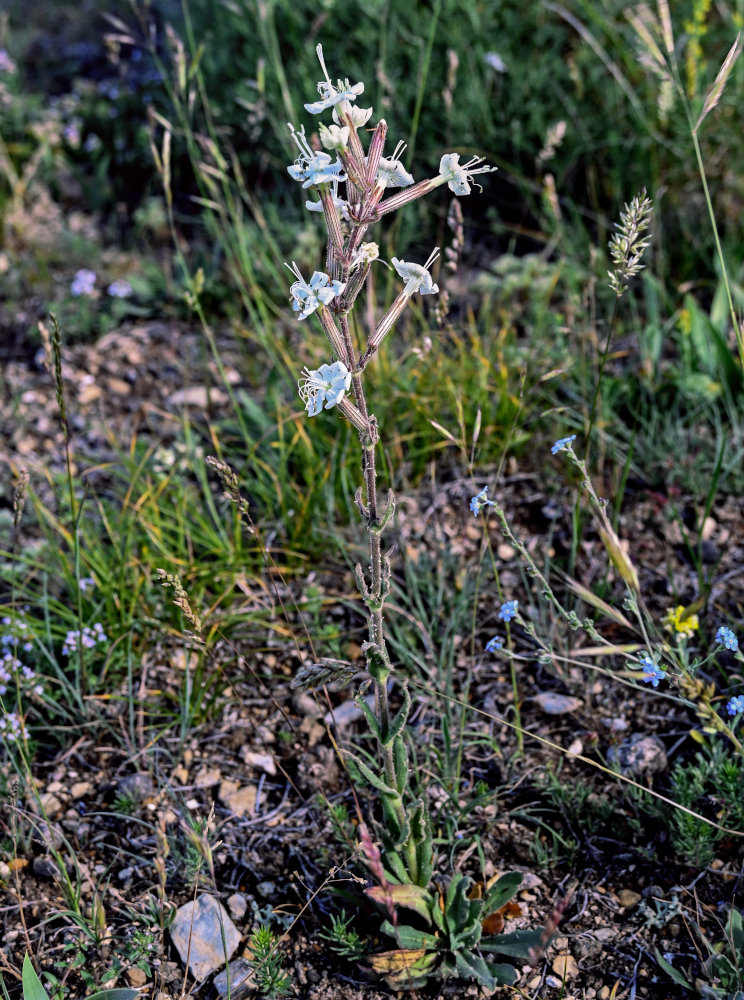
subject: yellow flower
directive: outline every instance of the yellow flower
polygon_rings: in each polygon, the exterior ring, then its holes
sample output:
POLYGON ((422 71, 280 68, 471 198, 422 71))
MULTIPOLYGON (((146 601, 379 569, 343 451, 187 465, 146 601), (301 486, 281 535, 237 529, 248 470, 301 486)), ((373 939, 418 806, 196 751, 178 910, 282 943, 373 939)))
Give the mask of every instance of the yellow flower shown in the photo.
POLYGON ((684 606, 679 606, 669 610, 662 620, 665 629, 685 639, 693 637, 694 633, 699 627, 699 622, 697 614, 689 613, 684 606))

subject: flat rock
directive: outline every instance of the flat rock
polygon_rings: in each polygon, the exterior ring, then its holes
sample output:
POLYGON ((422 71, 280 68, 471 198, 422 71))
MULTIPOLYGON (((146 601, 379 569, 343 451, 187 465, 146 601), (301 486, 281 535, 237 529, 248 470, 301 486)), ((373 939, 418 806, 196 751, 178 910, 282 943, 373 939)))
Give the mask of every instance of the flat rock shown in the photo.
POLYGON ((251 965, 243 959, 239 958, 232 962, 216 976, 213 982, 214 987, 220 996, 232 1000, 242 1000, 246 997, 256 988, 250 979, 252 969, 251 965), (229 984, 230 988, 228 993, 228 970, 229 972, 229 984))
POLYGON ((241 935, 224 908, 214 897, 206 894, 181 906, 177 911, 170 930, 171 938, 183 962, 195 979, 202 980, 224 964, 233 955, 241 940, 241 935), (221 928, 224 928, 224 949, 221 928))

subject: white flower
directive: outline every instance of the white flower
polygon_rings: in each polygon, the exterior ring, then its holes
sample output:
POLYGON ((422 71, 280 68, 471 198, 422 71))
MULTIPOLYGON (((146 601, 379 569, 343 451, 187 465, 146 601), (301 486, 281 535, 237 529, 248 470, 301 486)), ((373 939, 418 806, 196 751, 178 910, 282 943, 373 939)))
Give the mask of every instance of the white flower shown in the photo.
POLYGON ((292 136, 300 151, 300 155, 294 163, 288 167, 288 171, 295 180, 302 181, 302 187, 306 188, 326 183, 330 183, 334 180, 345 180, 342 163, 337 158, 334 163, 328 153, 312 150, 305 136, 304 125, 298 134, 290 122, 288 123, 292 136))
MULTIPOLYGON (((371 116, 373 111, 372 107, 364 109, 354 105, 349 107, 348 114, 355 129, 362 128, 368 121, 371 116)), ((335 106, 332 113, 333 120, 337 125, 341 125, 341 120, 338 114, 338 110, 335 106)))
POLYGON ((350 129, 348 126, 339 127, 338 125, 325 126, 322 122, 319 127, 319 135, 321 143, 325 149, 339 152, 347 147, 349 139, 350 129))
MULTIPOLYGON (((449 153, 443 155, 440 161, 439 174, 447 181, 449 189, 456 195, 465 195, 471 192, 470 181, 473 175, 495 171, 496 167, 477 165, 483 162, 484 158, 476 156, 463 165, 459 164, 460 155, 456 153, 449 153)), ((473 182, 481 191, 482 187, 477 182, 473 182)))
POLYGON ((324 363, 318 370, 304 369, 304 376, 298 383, 300 396, 304 403, 309 416, 314 416, 321 412, 324 403, 327 410, 342 400, 351 383, 351 374, 342 361, 336 361, 329 365, 324 363))
POLYGON ((321 304, 328 305, 333 298, 342 293, 347 285, 337 280, 331 281, 328 275, 323 272, 315 271, 308 283, 304 280, 295 262, 291 265, 285 264, 288 268, 297 278, 291 287, 290 292, 293 310, 300 313, 298 318, 302 320, 316 311, 321 304))
MULTIPOLYGON (((337 192, 338 182, 335 178, 332 184, 331 197, 334 205, 341 219, 348 221, 349 219, 348 208, 349 210, 348 202, 338 196, 337 192)), ((305 202, 305 208, 309 211, 322 213, 324 210, 322 201, 316 201, 309 200, 305 202)))
POLYGON ((409 298, 415 291, 423 295, 436 293, 439 291, 438 286, 433 281, 428 269, 432 265, 439 255, 439 248, 435 248, 424 266, 414 263, 406 262, 393 257, 392 262, 397 272, 406 282, 404 292, 409 298))
POLYGON ((406 147, 405 143, 399 142, 395 149, 392 158, 381 158, 375 182, 377 186, 383 189, 390 187, 405 187, 413 184, 414 180, 412 176, 402 165, 399 160, 406 147))
POLYGON ((317 114, 328 108, 336 105, 343 101, 354 101, 364 90, 364 83, 351 85, 348 79, 338 80, 336 88, 331 82, 323 58, 322 45, 318 44, 316 51, 326 80, 318 82, 318 90, 321 96, 321 101, 303 105, 310 114, 317 114))
POLYGON ((354 253, 351 261, 350 270, 354 270, 358 267, 365 266, 371 263, 379 258, 379 246, 373 242, 368 243, 362 243, 354 253))

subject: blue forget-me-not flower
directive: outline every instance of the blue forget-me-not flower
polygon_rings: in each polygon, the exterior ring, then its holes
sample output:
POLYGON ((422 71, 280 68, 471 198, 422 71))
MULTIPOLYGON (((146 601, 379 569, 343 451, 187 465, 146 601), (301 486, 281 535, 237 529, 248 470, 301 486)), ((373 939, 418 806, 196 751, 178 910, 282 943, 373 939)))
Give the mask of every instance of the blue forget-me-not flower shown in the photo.
POLYGON ((495 506, 495 502, 487 498, 487 494, 488 486, 485 486, 479 493, 471 498, 470 505, 470 510, 476 517, 485 506, 495 506))
POLYGON ((551 446, 551 453, 555 455, 560 451, 567 450, 568 446, 576 439, 576 434, 563 438, 559 439, 551 446))
POLYGON ((735 634, 730 628, 724 626, 720 626, 715 635, 715 640, 726 648, 734 652, 738 650, 738 640, 735 634))
POLYGON ((640 659, 640 666, 644 669, 645 675, 642 679, 644 683, 651 683, 654 688, 658 687, 660 680, 664 680, 666 676, 663 666, 657 665, 650 657, 646 656, 640 659))
POLYGON ((727 705, 727 710, 730 715, 736 715, 744 712, 744 695, 741 695, 731 698, 727 705))
POLYGON ((498 618, 506 622, 508 622, 516 617, 519 602, 516 600, 512 600, 503 603, 500 608, 498 615, 498 618))

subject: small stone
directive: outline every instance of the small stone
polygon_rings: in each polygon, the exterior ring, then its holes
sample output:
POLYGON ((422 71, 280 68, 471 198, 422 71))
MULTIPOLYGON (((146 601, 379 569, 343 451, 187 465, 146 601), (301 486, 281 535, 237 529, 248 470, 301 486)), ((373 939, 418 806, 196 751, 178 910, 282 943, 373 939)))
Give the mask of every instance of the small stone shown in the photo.
POLYGON ((152 795, 154 791, 154 787, 150 775, 145 772, 138 772, 132 774, 126 775, 117 782, 116 789, 117 796, 131 798, 137 801, 142 800, 152 795))
POLYGON ((607 756, 608 762, 612 765, 619 764, 620 770, 623 775, 641 776, 651 775, 665 771, 668 766, 667 754, 663 743, 657 736, 636 734, 616 746, 612 746, 608 749, 607 756))
POLYGON ((222 905, 213 896, 201 895, 196 900, 186 903, 177 910, 170 930, 171 938, 184 964, 188 963, 189 972, 198 980, 202 980, 224 964, 234 953, 240 943, 241 935, 222 905), (222 939, 224 931, 224 949, 222 939))
POLYGON ((624 909, 629 910, 634 909, 641 901, 641 895, 633 890, 624 889, 619 891, 617 895, 619 903, 624 909))
POLYGON ((220 997, 224 997, 230 1000, 241 1000, 254 990, 255 986, 250 977, 253 970, 251 964, 239 957, 213 979, 213 985, 220 997), (229 973, 229 992, 228 989, 228 971, 229 973))
POLYGON ((502 543, 498 545, 497 554, 500 559, 505 562, 511 561, 515 556, 515 549, 510 545, 506 543, 502 543))
POLYGON ((59 870, 57 865, 52 859, 44 857, 36 857, 32 863, 32 870, 35 875, 41 878, 48 879, 53 879, 59 875, 59 870))
POLYGON ((46 792, 40 795, 40 803, 44 814, 49 818, 53 818, 59 815, 63 809, 62 805, 58 798, 52 793, 46 792))
POLYGON ((569 952, 556 957, 551 964, 551 968, 562 981, 575 978, 579 973, 579 968, 574 958, 569 952))
POLYGON ((237 920, 241 920, 244 916, 247 910, 247 901, 246 896, 240 893, 234 893, 226 899, 231 916, 237 920))
POLYGON ((546 714, 553 715, 561 715, 570 713, 576 711, 582 706, 583 702, 579 699, 575 697, 554 692, 539 692, 533 699, 541 710, 546 714))
POLYGON ((206 788, 219 784, 222 779, 222 774, 220 770, 216 768, 202 768, 197 773, 194 779, 194 785, 198 788, 206 788))
POLYGON ((70 793, 73 799, 80 799, 87 795, 89 795, 93 787, 91 783, 87 781, 80 781, 71 785, 70 789, 70 793))
POLYGON ((143 969, 136 967, 132 967, 125 972, 125 977, 130 986, 140 988, 144 986, 147 982, 147 976, 143 969))
POLYGON ((218 796, 219 800, 236 816, 243 816, 254 812, 257 796, 257 788, 252 785, 240 787, 236 781, 224 780, 220 785, 218 796))
POLYGON ((241 756, 243 760, 248 766, 259 769, 273 777, 276 773, 276 764, 273 757, 269 754, 260 753, 243 748, 241 752, 241 756))

